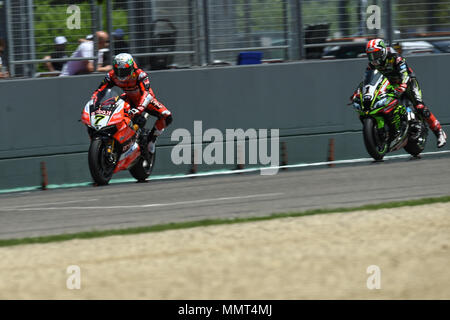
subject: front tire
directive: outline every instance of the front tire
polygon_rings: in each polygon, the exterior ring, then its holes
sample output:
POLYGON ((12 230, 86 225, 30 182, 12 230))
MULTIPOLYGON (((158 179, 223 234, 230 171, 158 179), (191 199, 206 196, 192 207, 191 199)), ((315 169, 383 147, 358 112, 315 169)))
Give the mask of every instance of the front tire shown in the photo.
POLYGON ((107 185, 112 177, 115 166, 115 163, 109 163, 106 158, 105 153, 106 155, 105 145, 101 139, 95 139, 91 141, 91 142, 88 154, 89 166, 90 172, 93 179, 96 184, 101 185, 107 185))
POLYGON ((364 141, 366 149, 372 158, 378 161, 382 160, 384 156, 388 150, 388 146, 387 141, 380 141, 377 127, 376 122, 373 118, 369 117, 363 120, 363 131, 364 141))

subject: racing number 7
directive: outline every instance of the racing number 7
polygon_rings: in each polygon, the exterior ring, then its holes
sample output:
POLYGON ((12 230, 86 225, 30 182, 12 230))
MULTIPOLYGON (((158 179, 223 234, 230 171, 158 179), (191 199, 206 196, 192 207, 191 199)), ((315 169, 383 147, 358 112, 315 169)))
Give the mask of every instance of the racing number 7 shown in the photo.
POLYGON ((96 114, 98 115, 95 115, 95 121, 96 119, 95 124, 95 125, 99 125, 98 124, 104 117, 105 119, 105 115, 100 114, 96 114))

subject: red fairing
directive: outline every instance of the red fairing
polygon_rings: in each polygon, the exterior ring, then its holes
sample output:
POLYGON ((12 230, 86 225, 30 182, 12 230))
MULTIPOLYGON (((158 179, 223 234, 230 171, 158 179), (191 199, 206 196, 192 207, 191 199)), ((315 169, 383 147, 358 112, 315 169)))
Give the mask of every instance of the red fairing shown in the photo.
POLYGON ((132 138, 136 133, 133 129, 128 126, 124 126, 122 123, 120 126, 121 129, 112 137, 120 143, 123 143, 128 140, 132 138))
POLYGON ((85 125, 90 125, 90 120, 89 113, 84 110, 83 111, 81 119, 82 123, 87 124, 85 125))
POLYGON ((125 118, 128 118, 127 112, 126 114, 123 107, 120 111, 115 113, 110 119, 108 123, 108 125, 118 124, 119 123, 125 121, 125 118))
POLYGON ((118 162, 118 163, 115 169, 114 168, 114 173, 115 173, 122 170, 126 170, 132 163, 135 160, 139 157, 140 153, 140 147, 138 146, 132 153, 125 158, 118 162))

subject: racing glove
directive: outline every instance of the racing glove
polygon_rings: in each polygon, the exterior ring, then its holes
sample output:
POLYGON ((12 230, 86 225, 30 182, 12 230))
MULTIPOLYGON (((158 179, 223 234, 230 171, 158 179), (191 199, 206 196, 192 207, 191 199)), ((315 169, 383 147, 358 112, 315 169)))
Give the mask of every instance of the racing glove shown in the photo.
POLYGON ((92 97, 91 100, 91 105, 95 107, 96 108, 98 108, 100 104, 97 97, 92 97))
POLYGON ((399 85, 395 90, 395 96, 398 98, 400 98, 405 92, 407 88, 407 84, 403 83, 399 85))
POLYGON ((145 109, 145 107, 144 107, 140 105, 140 106, 136 107, 138 108, 133 108, 129 110, 129 115, 133 117, 136 115, 141 114, 145 109))
POLYGON ((360 109, 360 103, 361 103, 359 94, 360 92, 360 90, 358 89, 352 94, 354 95, 350 96, 350 102, 346 105, 351 105, 356 109, 360 109))

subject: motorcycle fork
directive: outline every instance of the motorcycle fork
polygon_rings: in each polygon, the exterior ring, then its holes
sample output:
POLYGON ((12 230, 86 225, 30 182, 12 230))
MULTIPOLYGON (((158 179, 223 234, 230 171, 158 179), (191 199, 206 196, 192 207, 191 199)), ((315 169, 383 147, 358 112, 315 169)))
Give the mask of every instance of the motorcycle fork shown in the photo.
POLYGON ((114 149, 115 140, 113 139, 112 138, 112 143, 108 146, 107 151, 109 153, 113 153, 114 149))
POLYGON ((114 149, 115 145, 115 139, 112 138, 110 144, 109 142, 106 149, 109 159, 110 162, 115 164, 117 160, 117 158, 116 153, 114 149))
MULTIPOLYGON (((375 135, 376 143, 379 144, 390 141, 389 140, 389 138, 390 134, 388 130, 386 130, 386 120, 384 116, 380 114, 375 114, 370 115, 375 121, 376 125, 375 130, 375 135)), ((362 121, 363 117, 359 119, 362 121)))

